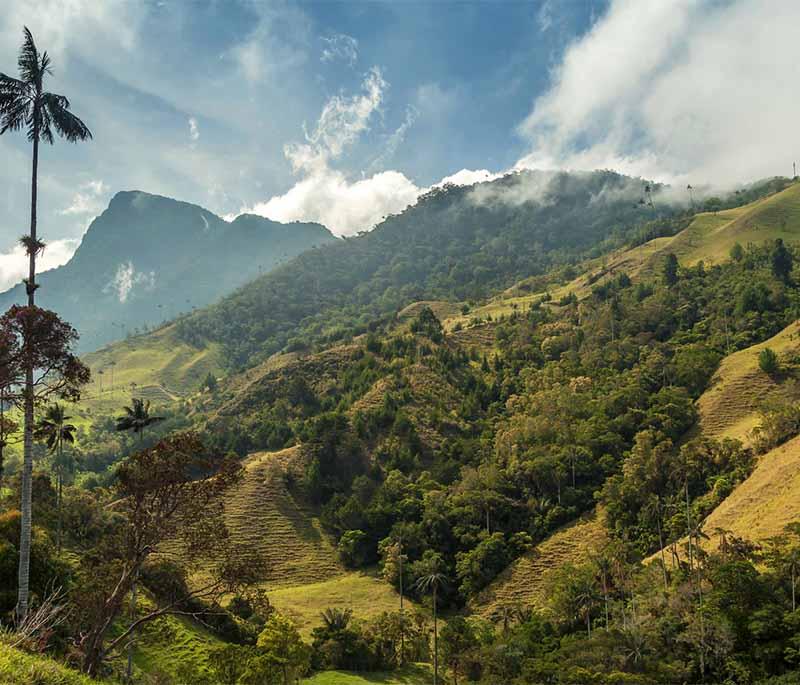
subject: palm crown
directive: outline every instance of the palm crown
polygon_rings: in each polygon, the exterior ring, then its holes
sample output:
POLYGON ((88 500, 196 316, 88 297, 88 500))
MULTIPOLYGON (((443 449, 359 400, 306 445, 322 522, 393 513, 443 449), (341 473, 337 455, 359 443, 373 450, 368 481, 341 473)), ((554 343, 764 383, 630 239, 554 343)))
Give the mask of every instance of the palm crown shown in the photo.
POLYGON ((44 416, 39 421, 33 434, 36 439, 45 441, 48 449, 53 450, 65 443, 74 443, 75 439, 76 426, 67 422, 72 418, 66 414, 63 406, 57 403, 48 407, 44 416))
POLYGON ((125 415, 116 418, 116 431, 126 431, 131 430, 135 433, 142 435, 145 428, 155 423, 162 421, 164 417, 150 415, 150 401, 145 401, 135 397, 132 401, 132 407, 124 406, 125 415))
POLYGON ((54 140, 54 132, 71 142, 88 139, 93 136, 83 121, 70 112, 70 102, 65 96, 44 91, 44 77, 53 73, 50 58, 46 52, 39 54, 31 33, 27 27, 24 30, 24 40, 18 57, 19 79, 0 73, 0 136, 7 131, 17 131, 24 128, 30 141, 43 140, 51 144, 54 140))

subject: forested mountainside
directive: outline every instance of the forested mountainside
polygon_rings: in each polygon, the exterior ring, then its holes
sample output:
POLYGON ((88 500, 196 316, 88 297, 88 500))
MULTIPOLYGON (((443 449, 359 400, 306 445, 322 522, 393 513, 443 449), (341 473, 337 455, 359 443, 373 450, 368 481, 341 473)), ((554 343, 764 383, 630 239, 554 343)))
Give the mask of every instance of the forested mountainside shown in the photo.
MULTIPOLYGON (((145 438, 117 433, 111 418, 80 412, 79 443, 85 454, 78 487, 67 488, 65 515, 81 523, 69 537, 74 566, 57 563, 43 543, 36 550, 44 564, 67 588, 96 572, 95 548, 115 524, 107 508, 121 485, 119 460, 180 430, 195 429, 215 459, 241 461, 243 476, 209 505, 222 507, 230 541, 246 552, 248 578, 267 593, 268 606, 243 590, 224 606, 192 604, 222 646, 196 626, 156 623, 144 634, 137 656, 146 669, 155 661, 171 678, 214 679, 220 663, 257 667, 256 635, 268 633, 308 642, 307 663, 316 669, 392 670, 404 660, 430 660, 431 581, 443 620, 440 667, 454 677, 489 683, 577 683, 792 682, 798 633, 792 569, 800 534, 783 526, 800 518, 800 507, 782 495, 773 506, 763 506, 795 462, 791 452, 799 427, 796 383, 800 350, 793 327, 799 313, 800 184, 781 181, 761 186, 769 196, 742 206, 749 194, 723 199, 698 215, 676 212, 652 219, 652 209, 627 200, 643 217, 573 251, 530 252, 531 272, 510 253, 498 262, 509 274, 490 277, 481 297, 433 263, 426 300, 384 313, 374 293, 375 319, 354 319, 336 336, 325 336, 350 310, 327 306, 317 328, 302 320, 297 330, 310 333, 309 344, 265 355, 278 338, 250 339, 238 352, 256 351, 248 368, 223 373, 207 356, 233 368, 238 364, 224 338, 182 343, 180 358, 170 358, 172 328, 112 346, 103 352, 101 365, 119 359, 117 370, 127 381, 161 355, 171 378, 209 368, 201 390, 163 401, 145 438), (751 431, 738 431, 744 417, 731 408, 731 390, 744 376, 770 403, 747 402, 751 431), (757 525, 758 539, 747 539, 743 526, 760 512, 774 520, 757 525), (406 618, 391 610, 405 596, 406 618), (161 633, 182 637, 175 647, 161 633)), ((171 561, 152 560, 143 568, 142 587, 155 602, 191 582, 198 569, 165 542, 171 561)), ((266 311, 244 289, 178 324, 187 337, 201 321, 223 321, 223 303, 235 300, 228 326, 256 326, 266 311)), ((308 261, 328 254, 326 265, 347 264, 337 251, 366 244, 361 237, 302 255, 251 286, 263 296, 272 279, 309 277, 308 261)), ((42 541, 55 526, 55 498, 37 497, 42 541)), ((449 217, 449 194, 468 191, 447 188, 422 202, 444 203, 436 217, 449 217)), ((228 560, 209 547, 199 575, 228 560)), ((486 265, 484 249, 473 246, 464 263, 486 265)), ((449 244, 441 239, 425 248, 432 254, 449 244)), ((47 479, 36 484, 47 495, 47 479)))
MULTIPOLYGON (((196 307, 202 307, 307 249, 333 241, 333 235, 321 225, 304 223, 283 224, 252 215, 242 215, 229 223, 199 206, 137 191, 117 193, 105 211, 92 222, 74 255, 67 264, 40 275, 37 296, 41 306, 57 311, 77 328, 81 336, 80 350, 92 350, 144 327, 154 327, 196 307)), ((20 284, 0 296, 2 310, 25 299, 24 285, 20 284)))
POLYGON ((284 348, 301 350, 318 343, 328 343, 365 330, 368 325, 413 301, 425 299, 478 300, 525 277, 536 275, 624 243, 655 218, 676 216, 680 211, 660 202, 654 187, 655 207, 641 203, 646 183, 608 171, 585 173, 553 173, 525 171, 477 186, 436 188, 399 215, 388 217, 371 232, 308 253, 240 289, 214 306, 180 322, 180 333, 185 340, 198 344, 213 340, 223 345, 233 368, 249 365, 284 348))

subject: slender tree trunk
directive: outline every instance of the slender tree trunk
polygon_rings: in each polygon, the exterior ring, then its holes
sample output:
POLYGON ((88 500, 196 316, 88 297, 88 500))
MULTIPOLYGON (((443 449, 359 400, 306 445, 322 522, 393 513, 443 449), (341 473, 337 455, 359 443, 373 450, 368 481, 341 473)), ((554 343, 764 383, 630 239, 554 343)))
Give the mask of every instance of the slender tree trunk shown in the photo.
POLYGON ((688 546, 690 575, 694 567, 693 560, 693 550, 692 535, 691 518, 688 485, 688 477, 685 483, 686 518, 687 520, 688 546))
POLYGON ((63 480, 63 474, 59 471, 58 478, 57 509, 57 555, 60 556, 62 548, 62 502, 63 480))
POLYGON ((399 580, 400 602, 400 655, 399 662, 401 666, 403 665, 405 656, 404 651, 404 635, 405 631, 404 620, 404 597, 403 574, 403 550, 402 537, 399 542, 399 580))
POLYGON ((437 590, 434 584, 433 593, 433 607, 434 629, 434 652, 433 656, 434 666, 434 672, 433 685, 437 685, 438 679, 438 638, 437 615, 437 590))
POLYGON ((794 562, 791 566, 791 573, 792 579, 791 577, 792 587, 792 611, 795 612, 796 608, 796 592, 795 567, 794 562))
MULTIPOLYGON (((135 631, 130 636, 127 652, 126 682, 132 683, 133 657, 133 648, 135 637, 135 631)), ((137 589, 138 569, 134 576, 131 591, 130 607, 131 613, 131 622, 136 621, 137 593, 137 589)))
POLYGON ((664 585, 665 592, 668 591, 668 579, 666 563, 665 559, 664 546, 661 524, 661 515, 659 510, 656 519, 658 532, 661 561, 664 585))
MULTIPOLYGON (((30 340, 26 341, 25 366, 23 464, 21 490, 21 532, 19 553, 17 618, 20 622, 27 617, 29 605, 30 556, 31 546, 32 514, 32 476, 33 444, 34 400, 33 375, 33 351, 30 340)), ((29 248, 29 274, 27 286, 28 306, 35 307, 35 289, 37 222, 37 186, 38 164, 39 128, 38 111, 35 115, 33 145, 30 237, 32 242, 29 248)))

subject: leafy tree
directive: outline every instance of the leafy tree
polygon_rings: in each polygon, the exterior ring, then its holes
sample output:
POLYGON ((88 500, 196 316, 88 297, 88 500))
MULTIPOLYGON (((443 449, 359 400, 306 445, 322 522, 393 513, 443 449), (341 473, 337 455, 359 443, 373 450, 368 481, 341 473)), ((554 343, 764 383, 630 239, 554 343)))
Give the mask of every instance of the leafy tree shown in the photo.
POLYGON ((733 246, 730 251, 730 257, 736 262, 740 262, 744 257, 744 250, 741 244, 737 242, 733 246))
POLYGON ((224 518, 222 493, 241 477, 241 467, 231 459, 221 463, 210 457, 196 433, 181 433, 165 439, 133 455, 118 467, 114 488, 117 523, 113 531, 102 539, 102 548, 84 562, 89 566, 82 577, 83 591, 79 598, 82 668, 87 675, 97 676, 105 659, 129 641, 139 626, 164 615, 185 613, 187 601, 200 599, 217 602, 224 594, 235 593, 261 569, 246 549, 235 550, 229 543, 224 518), (199 563, 203 562, 204 580, 188 589, 185 595, 158 604, 133 620, 127 627, 109 634, 122 612, 125 598, 131 591, 145 563, 167 543, 181 545, 181 563, 185 569, 197 570, 199 563), (209 559, 218 560, 209 567, 209 559))
POLYGON ((454 685, 458 685, 458 681, 465 660, 472 651, 478 647, 479 642, 474 630, 468 621, 463 616, 457 616, 447 621, 443 627, 441 635, 443 658, 452 671, 454 685))
POLYGON ((66 415, 64 406, 58 403, 54 403, 48 407, 43 417, 39 420, 34 434, 35 438, 44 441, 49 449, 55 456, 54 464, 57 478, 57 551, 60 555, 62 542, 62 510, 63 488, 65 480, 74 470, 74 455, 64 453, 64 443, 75 444, 76 425, 67 422, 72 418, 66 415))
MULTIPOLYGON (((30 30, 25 26, 23 42, 18 57, 19 80, 0 72, 0 134, 24 129, 33 147, 32 159, 31 208, 30 232, 20 240, 29 258, 29 274, 25 282, 29 309, 35 308, 36 274, 36 257, 46 247, 37 234, 38 155, 40 141, 53 144, 55 134, 71 142, 82 141, 91 138, 91 133, 85 124, 70 111, 70 102, 66 97, 43 90, 45 77, 52 73, 52 64, 48 53, 39 53, 30 30)), ((31 520, 31 481, 32 475, 35 390, 35 374, 37 367, 36 360, 39 353, 33 347, 34 341, 28 339, 24 359, 24 445, 22 501, 22 537, 20 551, 18 616, 23 620, 27 615, 30 554, 31 520)))
POLYGON ((147 427, 164 420, 163 416, 154 416, 150 414, 150 401, 137 398, 133 398, 131 407, 125 406, 123 409, 126 413, 116 419, 116 431, 133 431, 134 434, 138 434, 140 442, 143 440, 144 432, 147 427))
POLYGON ((758 357, 759 367, 765 373, 771 376, 777 374, 780 369, 780 364, 778 356, 773 349, 767 347, 761 350, 758 357))
POLYGON ((25 617, 28 611, 30 566, 30 546, 32 519, 32 483, 33 409, 35 404, 43 403, 53 397, 76 401, 80 396, 81 387, 89 381, 90 370, 71 352, 78 338, 77 332, 54 313, 34 306, 23 307, 15 305, 0 320, 0 347, 2 351, 2 377, 10 379, 26 378, 22 392, 6 396, 8 401, 23 406, 25 419, 24 438, 25 443, 22 476, 21 511, 21 536, 19 553, 18 617, 25 617))
POLYGON ((793 258, 791 253, 784 244, 782 239, 777 238, 774 243, 771 255, 772 274, 786 284, 790 279, 793 263, 793 258))
POLYGON ((308 667, 310 655, 308 646, 304 644, 296 627, 289 619, 277 613, 273 613, 267 621, 257 640, 257 646, 267 663, 279 669, 283 677, 283 685, 287 685, 305 672, 308 667))

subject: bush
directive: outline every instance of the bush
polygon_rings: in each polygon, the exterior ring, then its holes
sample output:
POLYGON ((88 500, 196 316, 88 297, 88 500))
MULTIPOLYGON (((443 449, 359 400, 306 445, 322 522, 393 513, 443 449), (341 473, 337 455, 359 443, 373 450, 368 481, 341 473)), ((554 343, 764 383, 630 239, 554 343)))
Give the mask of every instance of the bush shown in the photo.
POLYGON ((777 354, 770 348, 764 348, 759 354, 758 361, 759 359, 759 368, 770 376, 777 374, 780 369, 780 363, 777 354))

